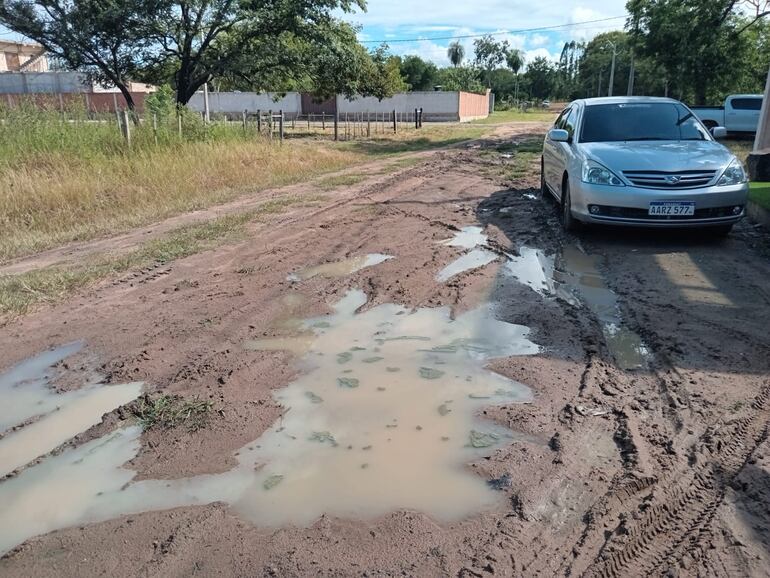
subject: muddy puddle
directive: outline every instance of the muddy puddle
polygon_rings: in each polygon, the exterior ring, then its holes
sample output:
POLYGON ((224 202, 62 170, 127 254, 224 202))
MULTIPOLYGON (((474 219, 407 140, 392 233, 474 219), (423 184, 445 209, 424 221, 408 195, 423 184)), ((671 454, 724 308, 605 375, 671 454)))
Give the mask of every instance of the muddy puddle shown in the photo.
POLYGON ((437 281, 444 282, 461 273, 483 267, 498 259, 498 255, 485 247, 488 237, 482 233, 482 227, 470 226, 463 228, 455 234, 453 238, 441 241, 443 245, 465 249, 465 253, 444 267, 436 276, 437 281))
POLYGON ((576 246, 566 246, 558 256, 546 254, 541 250, 524 246, 519 249, 519 256, 511 255, 503 268, 506 273, 541 294, 556 296, 576 306, 585 305, 596 315, 600 322, 607 346, 620 369, 635 369, 647 367, 650 351, 639 336, 624 325, 620 313, 617 295, 608 288, 599 270, 599 258, 588 254, 576 246))
MULTIPOLYGON (((309 525, 323 514, 354 519, 368 519, 399 509, 412 509, 427 513, 439 521, 453 521, 499 505, 500 494, 467 468, 468 462, 518 438, 517 434, 479 418, 480 409, 491 404, 530 402, 532 395, 527 387, 488 370, 484 365, 494 358, 538 353, 539 347, 528 339, 529 328, 498 321, 490 304, 453 318, 448 308, 410 310, 390 303, 359 312, 367 301, 364 293, 355 289, 335 305, 333 314, 301 322, 312 338, 298 361, 304 374, 274 395, 286 410, 282 418, 257 439, 236 453, 239 466, 228 472, 185 479, 131 481, 134 474, 123 465, 138 453, 140 430, 132 426, 46 459, 0 485, 0 553, 29 537, 63 527, 113 518, 125 514, 219 501, 228 502, 239 515, 259 526, 309 525)), ((288 341, 265 341, 246 344, 250 349, 294 348, 288 341)))
POLYGON ((0 394, 2 401, 0 412, 0 433, 5 432, 0 441, 0 478, 46 454, 79 433, 100 422, 103 414, 111 411, 137 398, 142 390, 142 383, 132 383, 117 385, 104 385, 97 382, 86 384, 77 390, 59 393, 52 389, 50 381, 54 371, 52 366, 79 351, 83 343, 73 343, 42 353, 15 366, 0 376, 0 394), (13 427, 23 423, 24 427, 9 431, 13 427))
POLYGON ((345 259, 341 261, 326 263, 301 270, 288 276, 286 280, 294 282, 302 281, 317 277, 335 278, 349 275, 365 268, 375 266, 393 258, 393 256, 377 253, 345 259))

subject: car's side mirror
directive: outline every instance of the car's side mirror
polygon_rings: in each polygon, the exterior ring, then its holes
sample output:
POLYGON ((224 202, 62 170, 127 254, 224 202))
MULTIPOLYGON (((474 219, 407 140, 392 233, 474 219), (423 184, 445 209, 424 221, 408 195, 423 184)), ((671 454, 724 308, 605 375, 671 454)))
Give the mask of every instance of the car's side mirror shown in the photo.
POLYGON ((717 126, 710 129, 711 134, 714 139, 723 139, 727 137, 727 131, 725 127, 717 126))
POLYGON ((551 129, 548 133, 548 138, 555 142, 569 142, 570 138, 569 132, 563 129, 551 129))

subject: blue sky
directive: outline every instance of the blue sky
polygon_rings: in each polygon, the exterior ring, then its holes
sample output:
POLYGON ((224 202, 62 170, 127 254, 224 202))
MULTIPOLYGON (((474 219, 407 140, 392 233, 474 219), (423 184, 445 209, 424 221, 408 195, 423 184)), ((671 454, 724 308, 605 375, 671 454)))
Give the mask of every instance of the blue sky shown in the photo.
MULTIPOLYGON (((527 0, 476 0, 472 1, 432 0, 369 0, 367 12, 343 15, 345 19, 362 27, 359 36, 360 41, 381 40, 390 41, 391 52, 402 55, 416 54, 439 65, 447 65, 446 50, 451 40, 431 40, 436 37, 461 36, 488 33, 501 33, 496 38, 507 39, 512 46, 523 50, 528 61, 539 55, 557 59, 565 41, 589 39, 601 32, 622 28, 625 20, 621 19, 589 25, 573 26, 556 30, 521 33, 514 32, 520 30, 582 22, 625 15, 625 0, 561 0, 546 2, 527 0), (392 42, 393 39, 416 38, 421 40, 404 43, 392 42)), ((472 38, 460 40, 466 49, 466 60, 473 55, 472 38)))
MULTIPOLYGON (((447 65, 446 49, 451 40, 431 40, 437 37, 462 36, 498 32, 497 39, 507 39, 512 46, 524 51, 527 62, 539 55, 557 59, 564 41, 589 39, 601 32, 623 28, 623 19, 589 25, 577 25, 556 30, 516 33, 520 30, 576 23, 625 15, 625 0, 560 0, 545 2, 518 0, 369 0, 367 11, 341 15, 344 19, 361 26, 360 41, 389 40, 391 52, 402 55, 416 54, 439 65, 447 65), (418 40, 401 43, 392 40, 405 38, 418 40)), ((0 27, 0 39, 20 41, 20 37, 0 27)), ((460 40, 465 45, 467 61, 473 57, 472 38, 460 40)), ((366 43, 369 48, 377 45, 366 43)))

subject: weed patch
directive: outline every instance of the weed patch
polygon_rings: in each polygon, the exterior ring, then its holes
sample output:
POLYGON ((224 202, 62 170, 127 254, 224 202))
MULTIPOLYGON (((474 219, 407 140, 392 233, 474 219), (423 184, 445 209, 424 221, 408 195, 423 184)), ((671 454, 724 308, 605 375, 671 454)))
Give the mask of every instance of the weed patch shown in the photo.
POLYGON ((177 395, 161 395, 154 398, 146 394, 134 403, 131 411, 138 421, 141 427, 146 431, 153 428, 168 429, 183 427, 192 432, 200 430, 209 424, 213 408, 213 402, 201 400, 197 397, 186 399, 177 395))

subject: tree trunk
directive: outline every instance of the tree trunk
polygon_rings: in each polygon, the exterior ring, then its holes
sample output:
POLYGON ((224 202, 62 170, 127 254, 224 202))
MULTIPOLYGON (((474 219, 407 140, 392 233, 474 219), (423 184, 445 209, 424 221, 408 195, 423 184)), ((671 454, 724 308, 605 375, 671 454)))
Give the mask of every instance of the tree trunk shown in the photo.
POLYGON ((116 86, 120 91, 124 98, 131 117, 134 124, 137 125, 139 124, 139 117, 136 111, 135 103, 127 85, 121 82, 115 82, 116 86))

